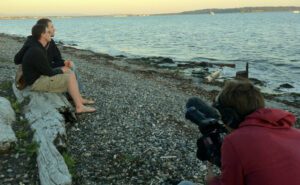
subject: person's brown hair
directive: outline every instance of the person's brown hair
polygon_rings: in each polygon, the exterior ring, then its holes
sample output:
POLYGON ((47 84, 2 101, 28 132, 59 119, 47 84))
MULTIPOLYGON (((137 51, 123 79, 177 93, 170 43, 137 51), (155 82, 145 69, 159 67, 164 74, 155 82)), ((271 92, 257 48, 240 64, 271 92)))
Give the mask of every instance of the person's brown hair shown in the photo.
POLYGON ((35 39, 39 40, 43 32, 44 34, 46 31, 46 25, 42 24, 37 24, 33 26, 32 29, 32 35, 35 39))
POLYGON ((226 107, 234 109, 239 115, 244 117, 245 116, 255 111, 260 108, 264 108, 265 104, 263 96, 258 88, 253 85, 249 80, 231 80, 226 82, 224 87, 222 91, 220 93, 218 97, 218 102, 224 107, 226 107))
POLYGON ((46 18, 42 18, 38 20, 36 24, 43 24, 47 27, 48 27, 48 23, 53 21, 49 20, 51 19, 46 18))

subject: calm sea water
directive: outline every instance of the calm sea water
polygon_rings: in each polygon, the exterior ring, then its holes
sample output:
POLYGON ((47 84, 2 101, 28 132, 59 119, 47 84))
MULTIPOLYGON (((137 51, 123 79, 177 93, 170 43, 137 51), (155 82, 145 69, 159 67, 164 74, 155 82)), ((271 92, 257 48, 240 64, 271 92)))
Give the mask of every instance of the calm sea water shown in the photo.
MULTIPOLYGON (((245 63, 250 62, 250 76, 266 82, 268 88, 273 89, 284 83, 290 84, 295 87, 286 91, 300 93, 300 14, 295 14, 287 12, 284 13, 219 14, 211 15, 186 15, 164 16, 134 17, 83 17, 59 19, 52 19, 57 30, 55 38, 56 41, 62 41, 67 44, 74 45, 79 48, 92 50, 96 52, 107 53, 113 55, 124 55, 129 57, 150 56, 157 56, 168 57, 178 61, 208 61, 224 63, 233 63, 237 64, 237 68, 233 70, 224 68, 223 75, 232 76, 238 70, 244 69, 245 63)), ((29 35, 32 25, 37 21, 33 19, 26 20, 0 20, 0 32, 3 33, 25 36, 29 35)))

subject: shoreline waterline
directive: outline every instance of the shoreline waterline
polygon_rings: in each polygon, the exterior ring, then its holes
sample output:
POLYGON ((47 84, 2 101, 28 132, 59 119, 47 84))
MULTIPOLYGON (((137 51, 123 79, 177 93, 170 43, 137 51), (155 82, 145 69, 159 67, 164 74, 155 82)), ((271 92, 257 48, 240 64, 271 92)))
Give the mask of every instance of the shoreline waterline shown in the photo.
MULTIPOLYGON (((86 49, 79 49, 75 47, 58 43, 58 46, 63 49, 62 53, 67 50, 70 50, 69 53, 75 52, 86 53, 86 55, 94 55, 98 57, 102 58, 108 61, 106 65, 111 65, 120 69, 129 69, 129 72, 134 71, 138 71, 142 73, 148 74, 158 74, 170 78, 179 79, 177 80, 185 81, 190 88, 203 89, 202 91, 207 91, 206 96, 211 97, 208 99, 214 97, 208 94, 212 93, 216 95, 216 91, 220 90, 224 81, 228 80, 233 78, 235 74, 232 73, 232 76, 228 77, 222 77, 218 80, 212 83, 207 83, 202 77, 210 73, 218 68, 216 66, 209 69, 201 70, 200 72, 192 71, 196 73, 193 75, 187 75, 183 72, 179 72, 173 65, 175 61, 170 58, 158 57, 152 57, 128 58, 125 56, 113 56, 105 53, 101 53, 93 51, 86 49), (163 65, 167 63, 167 66, 163 65), (205 88, 204 90, 202 86, 205 88)), ((275 92, 265 86, 264 82, 258 79, 254 78, 249 78, 253 83, 262 89, 266 97, 278 97, 278 101, 283 101, 292 105, 294 100, 296 106, 298 101, 300 109, 300 93, 288 92, 283 91, 279 92, 275 92)), ((26 37, 0 33, 0 37, 2 36, 10 38, 16 40, 20 42, 25 42, 26 37)), ((183 71, 187 69, 184 67, 183 71)), ((183 87, 187 89, 189 87, 183 87)), ((95 57, 90 57, 93 59, 95 57)), ((194 92, 198 90, 193 90, 194 92)))
MULTIPOLYGON (((295 84, 291 83, 288 79, 284 80, 280 83, 276 81, 273 77, 276 74, 268 73, 267 75, 255 70, 256 66, 260 66, 266 69, 267 66, 261 64, 260 65, 261 61, 252 61, 246 60, 239 64, 235 63, 241 60, 227 60, 214 58, 200 57, 193 60, 187 61, 181 60, 177 60, 173 57, 151 56, 143 56, 133 55, 129 56, 125 55, 112 55, 108 53, 102 53, 92 49, 88 49, 83 47, 78 47, 78 45, 68 44, 62 41, 58 41, 57 43, 62 46, 95 53, 96 54, 105 56, 109 58, 116 58, 121 59, 124 61, 129 60, 142 61, 141 65, 153 67, 158 68, 167 68, 171 71, 180 72, 186 76, 190 77, 199 78, 199 71, 202 71, 203 66, 197 66, 197 64, 206 63, 235 65, 235 68, 226 67, 220 68, 220 70, 218 66, 208 66, 207 68, 209 72, 221 70, 221 78, 218 80, 221 82, 224 80, 234 77, 236 72, 239 71, 244 70, 247 62, 250 63, 250 72, 249 76, 254 80, 260 83, 256 84, 262 89, 262 91, 268 94, 282 94, 291 93, 300 94, 300 85, 299 87, 295 84), (196 64, 191 68, 187 67, 178 67, 179 65, 183 66, 190 63, 196 64), (272 75, 269 77, 267 76, 272 75)), ((26 39, 26 36, 12 34, 0 33, 1 34, 22 39, 26 39)), ((276 64, 277 67, 283 66, 286 64, 276 64)), ((296 69, 298 65, 294 64, 297 65, 291 68, 296 69)), ((272 65, 268 67, 272 69, 272 65)))

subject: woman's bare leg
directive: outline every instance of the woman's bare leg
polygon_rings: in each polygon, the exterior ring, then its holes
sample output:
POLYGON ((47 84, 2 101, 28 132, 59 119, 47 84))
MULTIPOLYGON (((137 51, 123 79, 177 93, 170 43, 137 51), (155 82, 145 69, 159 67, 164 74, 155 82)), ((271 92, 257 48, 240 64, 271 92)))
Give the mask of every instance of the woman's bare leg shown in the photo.
POLYGON ((92 108, 94 111, 95 109, 91 107, 87 107, 83 105, 83 99, 79 91, 78 85, 75 74, 74 73, 70 73, 70 76, 68 86, 68 91, 72 98, 75 104, 76 108, 76 112, 83 112, 88 109, 88 112, 91 112, 92 108))

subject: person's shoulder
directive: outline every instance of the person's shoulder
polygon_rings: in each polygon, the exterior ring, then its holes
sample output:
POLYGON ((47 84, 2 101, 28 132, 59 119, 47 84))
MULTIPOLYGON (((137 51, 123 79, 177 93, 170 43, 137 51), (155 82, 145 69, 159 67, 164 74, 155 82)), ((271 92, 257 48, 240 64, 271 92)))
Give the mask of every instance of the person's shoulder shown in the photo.
POLYGON ((253 143, 254 140, 260 139, 266 137, 265 135, 267 135, 267 131, 262 127, 258 127, 252 126, 253 127, 248 126, 250 127, 241 127, 237 129, 236 129, 225 137, 224 141, 228 141, 234 145, 247 145, 253 143))
POLYGON ((47 48, 48 52, 50 50, 56 50, 58 48, 56 43, 52 38, 48 45, 48 50, 47 48))
POLYGON ((43 49, 40 47, 35 45, 30 47, 29 47, 27 51, 24 56, 24 57, 29 56, 36 56, 43 55, 43 49))
POLYGON ((33 46, 31 46, 28 50, 28 52, 40 52, 44 50, 40 47, 35 45, 33 46))
POLYGON ((49 46, 53 45, 51 46, 56 46, 56 43, 52 38, 49 44, 51 45, 49 46))

